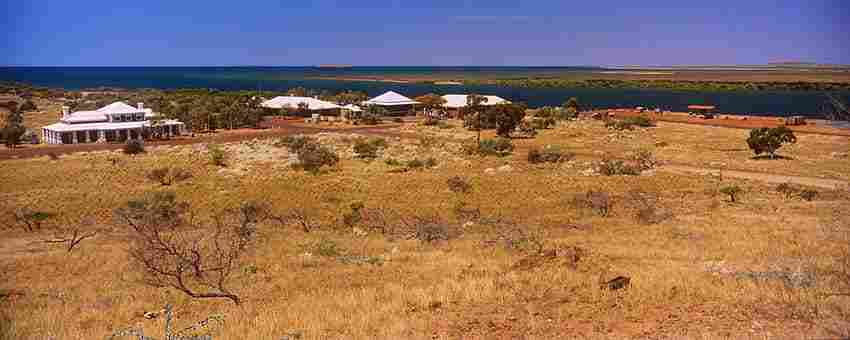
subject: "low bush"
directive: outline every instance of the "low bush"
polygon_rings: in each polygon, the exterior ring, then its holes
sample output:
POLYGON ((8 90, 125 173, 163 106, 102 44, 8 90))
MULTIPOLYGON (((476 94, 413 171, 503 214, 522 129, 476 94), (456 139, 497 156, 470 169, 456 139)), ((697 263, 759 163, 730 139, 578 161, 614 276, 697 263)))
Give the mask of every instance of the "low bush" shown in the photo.
POLYGON ((728 185, 730 186, 725 186, 720 189, 719 192, 728 195, 730 199, 730 202, 734 203, 739 195, 744 191, 741 188, 736 185, 728 185))
POLYGON ((796 188, 789 183, 782 183, 778 185, 777 184, 776 191, 782 194, 787 198, 789 199, 796 195, 798 191, 797 188, 796 188))
POLYGON ((600 173, 605 176, 628 175, 640 175, 641 169, 636 165, 631 165, 621 160, 609 159, 603 159, 599 164, 598 168, 600 173))
POLYGON ((311 248, 312 252, 320 256, 327 257, 335 257, 341 255, 342 251, 340 247, 333 240, 323 239, 313 244, 311 248))
POLYGON ((799 193, 799 197, 804 200, 807 201, 812 201, 818 196, 818 192, 814 190, 808 189, 804 189, 799 193))
POLYGON ((589 209, 599 216, 604 217, 609 216, 611 207, 611 201, 608 193, 599 191, 588 191, 587 193, 574 195, 572 203, 576 208, 582 208, 589 209))
POLYGON ((146 152, 145 151, 144 145, 142 141, 137 139, 131 139, 126 142, 123 148, 123 151, 125 154, 134 155, 146 152))
POLYGON ((548 163, 557 163, 567 161, 573 158, 574 154, 562 152, 558 147, 552 146, 547 146, 542 149, 535 147, 530 149, 528 155, 528 162, 533 164, 548 163))
POLYGON ((286 136, 279 139, 275 144, 275 146, 284 146, 288 148, 292 152, 296 153, 305 145, 315 141, 311 138, 306 136, 300 135, 293 136, 286 136))
POLYGON ((226 154, 224 150, 220 146, 216 144, 208 144, 207 147, 210 159, 211 164, 218 166, 226 166, 226 154))
POLYGON ((655 158, 651 151, 647 150, 637 150, 629 159, 637 164, 636 165, 641 171, 645 170, 649 170, 654 168, 658 165, 658 161, 655 158))
POLYGON ((377 152, 382 148, 386 146, 386 141, 381 138, 373 138, 371 139, 361 139, 355 142, 353 149, 358 158, 367 159, 373 159, 377 157, 377 152))
POLYGON ((508 154, 513 151, 513 145, 510 139, 506 138, 497 138, 493 139, 484 139, 480 141, 477 152, 479 154, 487 156, 491 155, 498 156, 503 156, 508 154))
POLYGON ((398 160, 394 158, 388 158, 383 162, 387 165, 392 166, 402 166, 403 164, 398 160))
POLYGON ((458 201, 453 207, 453 211, 455 215, 458 220, 475 220, 481 218, 481 213, 479 207, 474 207, 470 205, 464 201, 458 201))
POLYGON ((410 160, 406 163, 407 168, 412 169, 416 169, 429 168, 433 167, 437 165, 437 161, 433 158, 428 158, 423 160, 417 159, 419 158, 415 158, 410 160))
POLYGON ((453 176, 447 179, 447 184, 449 188, 453 192, 458 193, 462 193, 464 194, 472 192, 472 185, 466 181, 466 180, 459 176, 453 176))
POLYGON ((538 134, 537 129, 532 124, 527 121, 523 121, 516 127, 515 131, 519 137, 532 138, 538 134))
POLYGON ((322 145, 312 141, 307 141, 297 150, 297 157, 299 161, 299 166, 306 171, 313 173, 318 173, 321 168, 325 166, 335 166, 339 161, 339 157, 330 149, 322 145))
POLYGON ((415 217, 408 224, 412 224, 413 234, 413 238, 423 242, 447 241, 451 238, 450 225, 438 217, 434 216, 429 217, 415 217))
POLYGON ((155 168, 148 172, 147 178, 153 181, 159 182, 162 186, 168 186, 176 182, 186 180, 192 177, 192 173, 185 169, 173 167, 163 167, 159 168, 155 168))

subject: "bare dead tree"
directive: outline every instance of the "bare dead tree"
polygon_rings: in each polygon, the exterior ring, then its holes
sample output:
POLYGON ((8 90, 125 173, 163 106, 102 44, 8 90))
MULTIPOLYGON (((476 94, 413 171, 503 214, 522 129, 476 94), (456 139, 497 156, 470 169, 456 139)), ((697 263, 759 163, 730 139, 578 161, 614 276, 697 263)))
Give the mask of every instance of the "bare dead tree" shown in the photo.
POLYGON ((312 231, 316 227, 313 222, 313 218, 306 210, 298 208, 294 208, 296 209, 291 209, 285 213, 280 215, 271 216, 269 217, 283 225, 288 225, 292 224, 300 228, 303 232, 308 233, 312 231))
POLYGON ((98 232, 97 230, 86 231, 83 229, 91 229, 95 226, 93 220, 89 219, 85 219, 80 223, 69 228, 61 229, 56 232, 53 239, 43 240, 47 243, 64 243, 67 252, 70 253, 84 240, 96 236, 98 232))
POLYGON ((239 305, 240 299, 228 286, 229 278, 254 237, 256 222, 265 217, 253 208, 244 204, 240 208, 226 210, 204 222, 184 218, 188 205, 176 201, 172 192, 150 194, 141 200, 127 202, 125 206, 114 211, 115 218, 132 229, 132 243, 130 254, 132 260, 138 264, 144 275, 143 282, 155 287, 170 287, 195 298, 226 298, 239 305))

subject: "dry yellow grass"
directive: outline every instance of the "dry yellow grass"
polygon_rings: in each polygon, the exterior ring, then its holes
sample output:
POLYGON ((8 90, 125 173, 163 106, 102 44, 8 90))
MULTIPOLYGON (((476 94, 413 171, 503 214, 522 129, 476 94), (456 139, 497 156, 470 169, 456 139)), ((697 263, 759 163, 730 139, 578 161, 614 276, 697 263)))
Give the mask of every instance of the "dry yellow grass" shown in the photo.
POLYGON ((0 289, 21 291, 24 295, 5 300, 1 311, 13 321, 8 337, 26 339, 95 339, 135 324, 156 335, 163 320, 144 320, 142 313, 173 303, 179 327, 213 314, 225 314, 225 324, 211 328, 215 339, 276 339, 287 333, 299 332, 309 339, 344 338, 420 339, 433 338, 636 338, 640 337, 745 338, 834 336, 828 330, 848 331, 848 297, 826 295, 847 288, 835 280, 836 260, 847 253, 846 226, 825 217, 849 205, 846 196, 825 192, 814 202, 785 198, 763 183, 677 175, 662 172, 636 177, 578 176, 581 162, 597 158, 595 150, 617 155, 642 147, 653 149, 660 158, 694 165, 719 160, 741 169, 814 176, 835 170, 835 178, 847 179, 847 161, 827 159, 830 151, 846 149, 847 141, 801 137, 797 145, 780 150, 797 160, 750 163, 746 152, 725 150, 742 147, 744 131, 667 124, 610 142, 601 123, 578 122, 547 131, 536 139, 518 141, 518 151, 512 156, 443 164, 438 169, 388 174, 389 166, 345 159, 337 170, 319 176, 258 166, 242 177, 222 176, 203 154, 178 155, 164 150, 133 157, 110 153, 64 156, 56 162, 46 158, 0 162, 2 224, 9 225, 11 208, 26 206, 59 213, 56 221, 73 222, 90 215, 111 231, 86 241, 70 255, 40 241, 50 233, 27 234, 15 228, 0 235, 0 289), (251 199, 269 202, 275 211, 298 207, 312 211, 323 228, 310 233, 272 223, 261 224, 257 243, 243 265, 257 267, 256 273, 239 270, 232 287, 245 301, 240 307, 223 300, 193 300, 177 291, 143 286, 127 257, 126 231, 111 222, 111 210, 128 199, 162 187, 144 178, 149 169, 167 164, 190 168, 194 178, 168 187, 200 213, 210 213, 251 199), (339 221, 349 203, 356 201, 408 215, 438 213, 463 231, 457 239, 430 245, 414 240, 391 240, 381 235, 356 236, 339 221), (500 230, 481 222, 466 225, 451 212, 459 199, 479 208, 485 217, 503 216, 544 241, 546 249, 575 245, 589 251, 573 271, 560 260, 534 262, 528 253, 487 243, 500 230), (816 274, 812 288, 787 288, 778 280, 759 281, 740 279, 708 270, 760 271, 781 270, 786 267, 816 274), (582 154, 574 167, 528 166, 523 150, 532 145, 555 144, 582 154), (657 194, 660 208, 673 213, 673 217, 653 225, 638 224, 627 196, 632 190, 657 194), (348 255, 386 256, 383 265, 349 264, 318 255, 304 256, 318 240, 333 240, 348 255), (573 195, 600 189, 613 195, 612 217, 602 218, 570 205, 573 195), (603 272, 630 275, 632 286, 616 293, 600 290, 596 283, 603 272), (718 187, 732 182, 746 189, 740 204, 730 204, 715 193, 718 187), (473 183, 474 191, 465 195, 449 192, 445 180, 458 174, 473 183), (485 174, 483 170, 509 163, 514 171, 485 174), (537 266, 522 270, 513 266, 527 257, 537 266), (666 148, 655 148, 657 139, 670 143, 666 148))

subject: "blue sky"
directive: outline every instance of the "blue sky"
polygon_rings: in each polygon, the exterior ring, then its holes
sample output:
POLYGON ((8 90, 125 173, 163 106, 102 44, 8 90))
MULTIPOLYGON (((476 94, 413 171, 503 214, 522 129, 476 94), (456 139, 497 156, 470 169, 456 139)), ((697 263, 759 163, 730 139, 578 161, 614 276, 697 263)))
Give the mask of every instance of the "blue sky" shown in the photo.
POLYGON ((490 65, 494 66, 759 64, 778 61, 797 61, 850 64, 850 1, 681 0, 505 1, 439 1, 315 1, 75 0, 2 0, 0 30, 0 65, 109 66, 311 65, 333 63, 364 65, 490 65))

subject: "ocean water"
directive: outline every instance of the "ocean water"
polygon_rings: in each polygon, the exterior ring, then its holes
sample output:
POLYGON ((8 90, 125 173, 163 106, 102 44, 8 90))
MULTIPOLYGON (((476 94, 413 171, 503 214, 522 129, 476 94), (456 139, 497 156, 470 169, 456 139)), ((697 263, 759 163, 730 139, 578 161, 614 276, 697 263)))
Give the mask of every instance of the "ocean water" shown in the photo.
MULTIPOLYGON (((334 69, 309 67, 0 67, 0 80, 11 80, 42 86, 76 89, 101 87, 177 89, 175 88, 212 88, 224 90, 284 90, 294 87, 333 91, 352 90, 363 91, 373 96, 392 90, 410 97, 432 92, 437 94, 474 93, 495 95, 517 102, 525 102, 531 107, 562 104, 568 97, 577 97, 584 107, 617 108, 641 106, 684 112, 689 104, 715 104, 721 112, 733 114, 820 116, 827 99, 824 93, 813 91, 692 91, 648 89, 554 88, 526 88, 489 85, 437 85, 421 83, 397 83, 316 79, 316 77, 364 77, 439 76, 455 78, 554 76, 572 73, 598 72, 603 70, 591 67, 359 67, 334 69)), ((840 96, 850 103, 850 93, 841 93, 840 96)))

